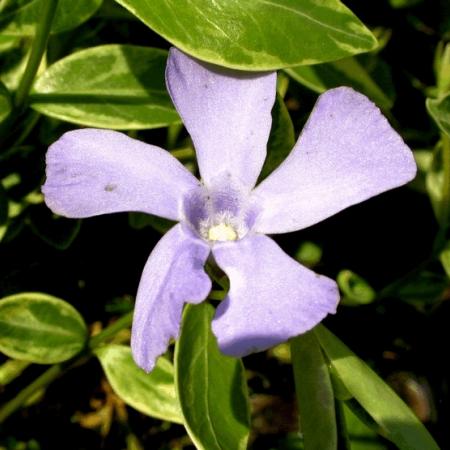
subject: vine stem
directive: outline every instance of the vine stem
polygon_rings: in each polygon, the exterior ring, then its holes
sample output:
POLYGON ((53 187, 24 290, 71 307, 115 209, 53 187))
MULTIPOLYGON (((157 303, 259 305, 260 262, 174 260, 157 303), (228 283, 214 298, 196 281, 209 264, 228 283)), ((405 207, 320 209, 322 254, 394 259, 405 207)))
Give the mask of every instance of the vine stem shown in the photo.
POLYGON ((51 27, 58 3, 58 0, 45 0, 43 3, 41 18, 37 25, 36 32, 32 45, 30 54, 25 71, 15 94, 13 101, 13 106, 20 111, 26 102, 28 95, 46 49, 51 27))

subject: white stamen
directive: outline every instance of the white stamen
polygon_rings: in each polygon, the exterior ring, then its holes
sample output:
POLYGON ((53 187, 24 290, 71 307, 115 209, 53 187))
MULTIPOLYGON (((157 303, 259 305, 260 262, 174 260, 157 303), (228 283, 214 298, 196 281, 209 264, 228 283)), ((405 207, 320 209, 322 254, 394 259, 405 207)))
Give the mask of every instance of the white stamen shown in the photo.
POLYGON ((211 227, 208 231, 208 240, 213 241, 233 241, 239 237, 233 227, 228 224, 221 223, 211 227))

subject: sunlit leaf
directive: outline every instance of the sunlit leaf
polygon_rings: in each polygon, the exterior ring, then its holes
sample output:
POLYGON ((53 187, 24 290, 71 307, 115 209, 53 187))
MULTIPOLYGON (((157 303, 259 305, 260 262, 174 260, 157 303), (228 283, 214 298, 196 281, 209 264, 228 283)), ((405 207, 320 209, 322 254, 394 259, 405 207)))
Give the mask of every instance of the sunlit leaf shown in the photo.
POLYGON ((400 450, 439 450, 439 448, 427 430, 411 410, 383 380, 366 364, 360 359, 344 344, 340 340, 324 327, 320 325, 314 329, 321 346, 325 352, 336 372, 347 389, 382 429, 388 438, 397 445, 400 450))
POLYGON ((39 112, 58 119, 82 125, 118 129, 139 129, 163 127, 180 120, 166 91, 164 75, 167 55, 166 51, 152 48, 128 45, 104 45, 80 51, 60 60, 51 66, 36 80, 30 98, 31 106, 39 112))
POLYGON ((367 28, 338 0, 233 0, 218 3, 214 0, 177 0, 176 2, 164 0, 116 0, 147 25, 174 45, 194 56, 213 63, 234 68, 253 70, 267 70, 296 65, 324 62, 371 50, 376 46, 376 40, 367 28))
POLYGON ((115 393, 126 403, 140 412, 153 417, 178 423, 182 423, 183 421, 174 386, 174 370, 172 364, 164 358, 159 358, 155 367, 151 373, 147 373, 138 367, 133 360, 130 347, 122 345, 108 345, 98 348, 95 352, 115 393))
POLYGON ((291 340, 291 354, 299 411, 301 428, 304 441, 305 450, 313 449, 330 450, 337 450, 337 433, 334 395, 327 364, 314 332, 310 331, 291 340))
POLYGON ((210 304, 203 303, 195 306, 187 305, 184 315, 181 335, 176 345, 175 359, 176 381, 176 387, 187 430, 197 449, 202 450, 226 450, 231 449, 242 450, 246 449, 249 431, 249 413, 247 399, 247 391, 243 365, 240 360, 223 355, 219 350, 215 339, 210 328, 214 311, 210 304))
POLYGON ((75 308, 63 300, 41 293, 21 293, 0 300, 0 351, 13 358, 37 363, 48 364, 60 362, 68 359, 80 352, 85 345, 87 337, 87 328, 81 316, 75 308))

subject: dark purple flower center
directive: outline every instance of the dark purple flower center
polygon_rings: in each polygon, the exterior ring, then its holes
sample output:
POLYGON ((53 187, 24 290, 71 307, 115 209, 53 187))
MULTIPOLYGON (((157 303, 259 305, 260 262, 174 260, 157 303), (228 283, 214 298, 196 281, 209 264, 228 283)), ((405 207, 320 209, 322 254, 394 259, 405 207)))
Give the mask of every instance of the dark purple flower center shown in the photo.
POLYGON ((212 188, 201 185, 185 197, 183 203, 183 211, 186 223, 204 240, 208 242, 225 241, 232 241, 241 239, 249 232, 255 221, 257 213, 255 208, 248 203, 249 195, 234 182, 231 181, 230 177, 226 177, 222 182, 216 182, 212 188))

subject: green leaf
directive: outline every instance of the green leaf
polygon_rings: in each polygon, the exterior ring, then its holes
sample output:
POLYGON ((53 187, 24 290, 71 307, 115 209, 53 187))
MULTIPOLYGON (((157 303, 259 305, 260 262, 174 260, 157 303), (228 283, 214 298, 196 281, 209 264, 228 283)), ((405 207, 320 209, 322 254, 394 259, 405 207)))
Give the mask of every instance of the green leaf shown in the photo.
POLYGON ((249 409, 247 399, 247 390, 243 366, 241 360, 225 356, 219 351, 216 340, 211 331, 211 320, 214 314, 213 307, 205 302, 196 306, 188 305, 185 310, 181 334, 175 348, 175 382, 186 428, 197 449, 202 450, 246 450, 249 431, 249 409))
POLYGON ((129 347, 122 345, 109 345, 96 349, 95 352, 115 393, 127 404, 137 410, 151 417, 178 423, 184 423, 175 391, 173 365, 166 359, 160 356, 155 367, 151 373, 146 373, 135 364, 129 347))
POLYGON ((320 324, 315 330, 316 335, 332 366, 347 389, 383 430, 388 438, 398 446, 400 450, 439 450, 439 448, 427 430, 411 410, 381 378, 334 335, 320 324))
POLYGON ((285 159, 292 149, 295 143, 295 130, 291 119, 282 97, 277 94, 276 101, 271 112, 272 118, 272 125, 269 140, 267 146, 267 156, 260 175, 260 180, 265 178, 275 169, 279 166, 281 162, 285 159))
POLYGON ((82 317, 74 307, 62 300, 46 294, 38 293, 21 293, 0 300, 0 350, 9 357, 42 364, 51 364, 64 361, 72 357, 81 351, 85 345, 87 338, 87 329, 82 317))
POLYGON ((448 94, 443 97, 438 99, 431 99, 429 97, 426 101, 426 106, 429 113, 443 132, 450 136, 450 93, 446 93, 448 94))
POLYGON ((372 287, 360 276, 349 270, 341 270, 337 276, 337 282, 339 287, 343 294, 342 304, 349 306, 354 306, 372 303, 376 297, 376 293, 372 287))
POLYGON ((77 52, 53 64, 35 82, 30 98, 31 106, 38 111, 52 117, 81 125, 119 129, 141 129, 163 127, 180 120, 166 91, 164 77, 167 52, 154 48, 126 45, 102 45, 77 52))
POLYGON ((214 0, 177 0, 176 2, 164 0, 115 0, 151 28, 180 49, 200 59, 231 68, 251 70, 271 70, 291 66, 324 62, 341 58, 373 49, 377 44, 375 37, 371 33, 350 10, 337 0, 242 0, 230 0, 218 3, 214 0))
POLYGON ((285 70, 295 80, 318 93, 322 93, 329 89, 341 86, 349 86, 366 95, 374 101, 379 106, 383 109, 390 109, 393 104, 393 99, 386 94, 384 89, 379 86, 367 69, 367 66, 362 65, 357 58, 353 57, 318 65, 293 67, 285 70))
MULTIPOLYGON (((34 36, 36 23, 39 21, 43 2, 47 0, 10 0, 7 7, 0 15, 0 30, 3 35, 8 36, 34 36)), ((77 27, 90 18, 97 10, 100 6, 103 0, 59 0, 52 27, 52 33, 57 33, 69 30, 77 27)))
POLYGON ((326 361, 314 332, 310 331, 291 340, 291 355, 299 410, 301 430, 303 435, 305 450, 315 449, 319 450, 337 450, 337 430, 333 389, 326 361))
POLYGON ((347 405, 343 404, 346 428, 347 428, 351 444, 351 450, 387 450, 386 446, 381 443, 376 433, 364 424, 352 411, 347 405))
POLYGON ((8 116, 11 111, 11 102, 10 95, 8 90, 0 80, 0 122, 5 118, 8 116))

